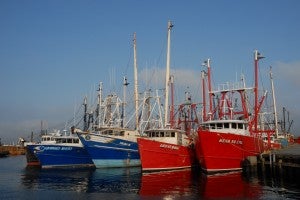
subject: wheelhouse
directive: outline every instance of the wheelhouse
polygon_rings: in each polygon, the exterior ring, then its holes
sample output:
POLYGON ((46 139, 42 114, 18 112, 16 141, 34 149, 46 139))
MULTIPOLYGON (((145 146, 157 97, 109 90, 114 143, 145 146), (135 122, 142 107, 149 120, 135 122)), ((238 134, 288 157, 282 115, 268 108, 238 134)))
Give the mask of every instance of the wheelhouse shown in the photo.
POLYGON ((200 128, 203 130, 207 130, 215 132, 226 133, 232 133, 245 135, 249 134, 248 125, 245 121, 239 120, 217 120, 213 121, 209 121, 202 123, 200 128))

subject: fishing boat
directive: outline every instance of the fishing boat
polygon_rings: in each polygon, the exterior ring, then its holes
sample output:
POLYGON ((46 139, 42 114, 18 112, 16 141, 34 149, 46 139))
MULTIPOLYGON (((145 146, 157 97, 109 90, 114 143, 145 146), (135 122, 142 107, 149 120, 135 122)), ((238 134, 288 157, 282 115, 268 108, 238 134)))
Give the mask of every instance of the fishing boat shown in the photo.
POLYGON ((232 84, 228 83, 220 86, 216 91, 212 90, 210 60, 208 59, 203 65, 207 67, 207 71, 202 71, 203 103, 203 121, 199 127, 196 142, 196 152, 198 160, 203 170, 208 173, 222 172, 242 169, 242 163, 250 156, 256 156, 263 152, 267 147, 264 144, 262 135, 267 134, 269 136, 275 132, 260 123, 260 111, 266 96, 266 92, 259 99, 258 90, 258 61, 263 58, 256 50, 254 54, 255 70, 255 87, 246 88, 244 78, 240 83, 232 84), (250 99, 248 95, 250 91, 254 91, 254 108, 252 109, 248 103, 250 99), (208 101, 209 99, 208 113, 206 110, 206 87, 205 76, 208 80, 208 101))
MULTIPOLYGON (((179 169, 190 168, 196 163, 195 158, 195 153, 193 137, 194 137, 193 124, 197 123, 197 119, 193 119, 193 116, 196 116, 196 109, 195 111, 196 104, 191 103, 190 97, 187 94, 187 101, 180 105, 176 112, 178 117, 176 120, 170 117, 170 123, 165 126, 161 116, 163 112, 158 108, 161 108, 160 97, 157 92, 154 103, 151 102, 150 95, 145 95, 144 102, 147 100, 147 104, 151 104, 151 111, 142 112, 147 116, 144 121, 144 115, 141 115, 141 129, 143 133, 142 136, 137 139, 143 172, 147 172, 169 170, 175 170, 179 169), (154 116, 159 116, 156 119, 148 118, 147 113, 153 113, 154 116)), ((173 111, 169 112, 173 114, 173 111)))
MULTIPOLYGON (((193 141, 191 137, 187 134, 185 130, 181 130, 169 125, 168 112, 168 97, 170 81, 170 52, 170 32, 173 26, 169 20, 168 25, 168 45, 167 54, 166 77, 165 102, 165 106, 164 115, 165 113, 164 122, 159 127, 155 128, 150 128, 142 132, 145 137, 139 137, 137 140, 141 159, 142 171, 172 170, 176 169, 189 168, 193 165, 194 155, 193 141)), ((157 105, 161 105, 158 102, 157 105)))
POLYGON ((96 168, 119 167, 127 167, 140 166, 140 159, 138 151, 137 140, 139 134, 137 130, 126 128, 124 121, 124 114, 122 114, 122 109, 121 109, 124 104, 118 96, 118 95, 114 93, 108 94, 104 100, 102 100, 102 84, 100 84, 99 89, 98 99, 99 115, 96 120, 98 124, 92 131, 81 131, 75 130, 79 137, 86 150, 90 156, 96 168))
POLYGON ((94 133, 90 133, 86 134, 77 132, 80 139, 91 158, 96 168, 119 167, 129 167, 140 166, 140 157, 138 151, 137 141, 136 140, 139 135, 137 131, 122 128, 114 127, 116 128, 111 127, 109 128, 103 128, 94 133))
MULTIPOLYGON (((55 143, 54 136, 58 134, 57 133, 55 130, 53 133, 43 134, 41 137, 41 141, 39 142, 33 142, 33 140, 29 142, 24 142, 24 144, 26 151, 25 155, 26 155, 27 166, 40 166, 40 163, 37 157, 34 152, 35 152, 35 147, 41 144, 53 144, 55 143)), ((32 134, 33 136, 33 133, 32 134)))
POLYGON ((49 140, 42 142, 38 144, 31 144, 27 145, 27 148, 32 150, 37 158, 39 163, 42 168, 79 168, 94 167, 93 163, 89 155, 85 149, 84 149, 82 144, 76 134, 70 134, 68 131, 64 130, 62 134, 48 137, 49 140))
POLYGON ((137 139, 141 161, 142 167, 142 171, 172 170, 177 169, 189 168, 193 165, 194 157, 194 150, 192 145, 192 141, 187 136, 184 131, 181 131, 177 129, 165 128, 167 129, 160 129, 148 130, 144 132, 148 137, 141 137, 137 139))

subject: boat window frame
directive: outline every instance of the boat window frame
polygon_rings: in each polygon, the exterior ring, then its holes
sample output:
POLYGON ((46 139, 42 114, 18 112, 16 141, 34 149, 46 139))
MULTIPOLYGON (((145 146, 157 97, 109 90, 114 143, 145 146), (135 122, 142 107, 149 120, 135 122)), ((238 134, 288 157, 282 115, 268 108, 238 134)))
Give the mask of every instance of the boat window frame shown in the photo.
POLYGON ((244 124, 242 123, 237 123, 238 127, 238 129, 240 129, 244 130, 244 124))
POLYGON ((171 137, 175 137, 175 132, 171 132, 171 137))
POLYGON ((216 124, 217 129, 223 129, 223 123, 222 122, 220 123, 221 122, 217 123, 216 124))
POLYGON ((232 124, 231 122, 231 128, 233 129, 237 129, 238 125, 237 127, 237 123, 233 122, 232 124))
POLYGON ((166 132, 161 131, 160 133, 159 131, 159 137, 164 137, 165 133, 166 132))
POLYGON ((228 122, 224 123, 224 129, 230 129, 230 124, 231 123, 228 122))

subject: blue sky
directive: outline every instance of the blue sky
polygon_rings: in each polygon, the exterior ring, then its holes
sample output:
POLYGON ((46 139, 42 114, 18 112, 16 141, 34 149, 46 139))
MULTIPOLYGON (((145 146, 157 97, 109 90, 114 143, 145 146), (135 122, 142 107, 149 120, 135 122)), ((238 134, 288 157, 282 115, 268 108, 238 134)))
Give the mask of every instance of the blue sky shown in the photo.
MULTIPOLYGON (((19 137, 28 137, 32 131, 37 132, 40 128, 40 121, 44 120, 49 128, 62 124, 73 116, 74 108, 79 106, 84 96, 93 93, 99 81, 103 82, 106 91, 114 90, 119 91, 123 75, 128 76, 129 82, 133 83, 132 37, 135 31, 137 35, 138 67, 141 75, 154 69, 165 69, 165 61, 167 21, 171 20, 174 25, 172 32, 171 57, 171 67, 174 73, 183 75, 177 83, 183 88, 195 86, 200 76, 201 61, 211 57, 214 83, 222 83, 229 80, 236 80, 236 74, 244 72, 250 85, 253 84, 253 52, 256 48, 266 57, 260 64, 260 70, 265 85, 269 85, 268 74, 269 66, 272 66, 276 90, 278 108, 279 112, 285 106, 294 122, 292 131, 298 136, 300 129, 299 79, 300 73, 300 0, 251 0, 243 1, 233 0, 219 1, 215 0, 203 1, 156 0, 148 1, 129 0, 125 1, 112 0, 108 1, 47 0, 39 1, 1 0, 0 5, 0 120, 0 138, 7 143, 14 141, 19 137)), ((132 83, 128 89, 134 88, 132 83)), ((182 97, 177 97, 182 101, 182 97)))

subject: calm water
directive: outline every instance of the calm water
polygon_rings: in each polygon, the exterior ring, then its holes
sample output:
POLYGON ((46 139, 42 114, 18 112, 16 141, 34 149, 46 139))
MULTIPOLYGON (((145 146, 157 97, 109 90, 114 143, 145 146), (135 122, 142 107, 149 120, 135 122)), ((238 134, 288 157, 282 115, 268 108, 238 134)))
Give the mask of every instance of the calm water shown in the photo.
POLYGON ((266 168, 264 172, 251 170, 247 173, 238 173, 220 174, 209 176, 199 173, 195 170, 190 170, 170 172, 146 174, 141 173, 140 168, 112 169, 74 170, 43 170, 35 168, 26 168, 26 160, 25 156, 17 156, 15 157, 0 158, 0 199, 60 199, 64 198, 69 199, 171 199, 259 199, 300 199, 299 170, 270 171, 270 168, 266 168))

